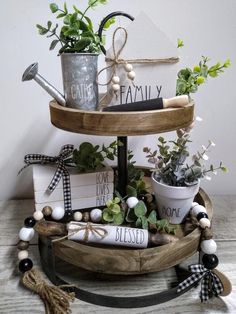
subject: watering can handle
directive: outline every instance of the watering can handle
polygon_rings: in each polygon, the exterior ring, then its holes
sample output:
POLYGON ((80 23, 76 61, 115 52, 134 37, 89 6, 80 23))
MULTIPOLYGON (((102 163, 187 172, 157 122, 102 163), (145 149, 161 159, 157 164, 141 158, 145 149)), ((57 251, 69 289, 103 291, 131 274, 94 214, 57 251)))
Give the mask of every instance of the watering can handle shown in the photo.
MULTIPOLYGON (((123 16, 129 18, 132 22, 134 19, 134 17, 124 12, 120 11, 115 11, 117 12, 113 12, 108 15, 101 21, 98 31, 98 35, 101 41, 102 41, 102 33, 104 29, 104 25, 105 25, 107 21, 113 17, 118 16, 123 16)), ((105 55, 106 55, 106 51, 104 47, 104 46, 101 45, 101 49, 104 54, 105 55)))

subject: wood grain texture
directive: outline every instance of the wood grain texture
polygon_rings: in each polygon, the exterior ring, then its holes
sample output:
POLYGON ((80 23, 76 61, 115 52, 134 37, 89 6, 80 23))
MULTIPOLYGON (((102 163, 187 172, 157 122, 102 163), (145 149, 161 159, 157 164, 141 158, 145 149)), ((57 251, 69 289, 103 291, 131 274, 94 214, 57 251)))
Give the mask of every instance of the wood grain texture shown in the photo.
MULTIPOLYGON (((196 313, 219 314, 223 313, 236 314, 236 239, 235 234, 236 212, 236 196, 211 196, 214 209, 213 225, 214 235, 218 245, 218 255, 220 262, 218 269, 227 275, 231 280, 233 287, 233 291, 229 296, 222 298, 214 299, 205 304, 201 304, 198 296, 199 288, 193 289, 189 292, 172 301, 156 306, 138 309, 113 309, 104 307, 96 306, 77 300, 72 304, 72 314, 108 314, 112 313, 123 314, 132 313, 143 314, 157 314, 196 313)), ((16 268, 17 261, 16 256, 17 250, 15 246, 17 242, 17 234, 25 218, 33 213, 33 200, 15 201, 0 202, 0 213, 1 217, 0 232, 0 282, 1 286, 0 301, 0 313, 3 314, 40 314, 44 313, 44 308, 42 302, 38 297, 19 285, 19 274, 16 268)), ((90 291, 108 295, 121 296, 142 295, 162 291, 168 288, 170 283, 176 281, 176 279, 173 268, 157 273, 153 273, 136 276, 107 276, 83 271, 79 269, 73 271, 69 268, 65 268, 62 264, 61 267, 68 274, 64 274, 65 278, 70 282, 78 283, 81 288, 90 291)), ((30 248, 30 256, 36 265, 39 264, 39 256, 37 246, 33 245, 30 248)), ((185 266, 197 261, 197 256, 193 256, 184 262, 181 264, 185 266)))
MULTIPOLYGON (((160 271, 174 266, 178 264, 195 253, 199 246, 199 242, 201 233, 200 229, 197 228, 189 234, 179 239, 176 243, 172 243, 157 247, 142 249, 131 249, 107 246, 99 247, 95 246, 91 246, 68 240, 54 242, 53 247, 56 256, 67 262, 90 271, 100 272, 110 274, 126 274, 128 275, 144 273, 160 271)), ((206 193, 201 189, 196 199, 206 208, 210 219, 212 216, 212 208, 210 200, 206 193)))
POLYGON ((169 109, 135 112, 109 112, 83 111, 65 107, 59 105, 54 101, 50 101, 50 107, 51 121, 53 125, 61 129, 72 132, 84 134, 115 136, 129 136, 160 133, 174 130, 186 127, 193 121, 194 105, 190 104, 183 108, 169 109))

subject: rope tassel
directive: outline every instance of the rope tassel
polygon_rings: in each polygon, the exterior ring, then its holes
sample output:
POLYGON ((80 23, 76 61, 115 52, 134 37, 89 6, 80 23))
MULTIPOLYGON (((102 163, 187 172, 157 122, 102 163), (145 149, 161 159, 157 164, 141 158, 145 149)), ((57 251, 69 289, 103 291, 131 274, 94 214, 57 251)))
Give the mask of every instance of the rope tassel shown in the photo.
POLYGON ((71 313, 70 306, 70 302, 74 302, 75 295, 73 292, 69 293, 64 291, 61 288, 64 286, 58 286, 50 285, 45 281, 42 278, 38 269, 32 268, 32 269, 24 273, 22 280, 23 285, 35 293, 38 294, 43 301, 45 306, 45 314, 66 314, 71 313))

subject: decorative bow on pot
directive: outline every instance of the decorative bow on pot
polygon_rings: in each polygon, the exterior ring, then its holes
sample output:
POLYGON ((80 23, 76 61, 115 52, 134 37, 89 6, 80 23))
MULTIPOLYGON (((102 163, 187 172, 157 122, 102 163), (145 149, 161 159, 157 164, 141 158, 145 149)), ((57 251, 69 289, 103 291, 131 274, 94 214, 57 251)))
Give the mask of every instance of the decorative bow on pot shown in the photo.
POLYGON ((178 286, 177 292, 180 292, 184 290, 195 283, 196 281, 196 283, 201 280, 201 285, 200 298, 202 302, 206 301, 212 297, 212 296, 216 296, 220 295, 223 291, 223 286, 218 276, 212 271, 201 264, 195 264, 189 266, 189 269, 193 274, 178 285, 178 286))

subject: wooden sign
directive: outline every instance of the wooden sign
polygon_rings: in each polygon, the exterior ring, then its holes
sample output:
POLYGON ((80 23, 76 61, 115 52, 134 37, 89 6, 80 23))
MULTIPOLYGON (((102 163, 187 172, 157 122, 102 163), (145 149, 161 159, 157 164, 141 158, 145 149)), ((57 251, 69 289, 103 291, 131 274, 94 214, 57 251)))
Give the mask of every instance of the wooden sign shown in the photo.
MULTIPOLYGON (((162 97, 167 98, 174 97, 176 93, 177 64, 178 60, 177 44, 172 43, 170 39, 150 19, 145 13, 140 13, 135 19, 127 28, 127 42, 123 31, 118 31, 114 41, 115 53, 117 53, 126 40, 126 42, 120 54, 119 59, 126 60, 133 65, 133 70, 136 74, 133 83, 127 78, 127 73, 124 69, 124 64, 117 64, 115 74, 120 78, 120 89, 117 93, 116 98, 112 89, 112 84, 108 84, 108 92, 110 100, 109 106, 112 105, 122 104, 162 97)), ((112 47, 107 52, 107 57, 114 60, 114 52, 112 47)), ((107 69, 107 78, 109 79, 112 75, 114 68, 107 69)), ((107 65, 112 64, 108 62, 107 65)))
POLYGON ((98 243, 110 245, 131 247, 142 248, 147 248, 148 244, 149 237, 148 230, 142 229, 119 226, 96 224, 90 224, 88 235, 88 237, 85 241, 85 236, 86 231, 87 223, 75 222, 71 222, 67 224, 68 234, 68 239, 73 240, 85 242, 86 241, 92 243, 98 243))

